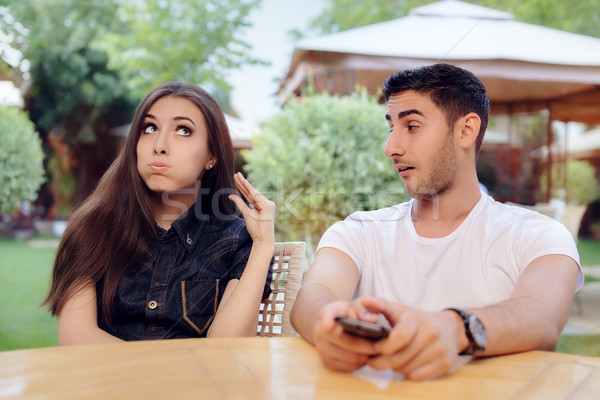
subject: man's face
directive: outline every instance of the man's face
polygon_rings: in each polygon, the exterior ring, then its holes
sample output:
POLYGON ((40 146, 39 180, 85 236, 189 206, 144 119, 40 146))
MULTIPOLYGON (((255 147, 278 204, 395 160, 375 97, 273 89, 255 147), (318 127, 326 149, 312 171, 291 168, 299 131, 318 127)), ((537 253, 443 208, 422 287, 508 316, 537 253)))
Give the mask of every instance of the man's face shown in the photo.
POLYGON ((417 199, 425 199, 444 192, 453 186, 458 167, 457 156, 453 133, 448 126, 444 115, 428 96, 411 90, 390 96, 386 115, 390 128, 390 134, 384 153, 393 160, 394 166, 403 181, 410 196, 417 199))

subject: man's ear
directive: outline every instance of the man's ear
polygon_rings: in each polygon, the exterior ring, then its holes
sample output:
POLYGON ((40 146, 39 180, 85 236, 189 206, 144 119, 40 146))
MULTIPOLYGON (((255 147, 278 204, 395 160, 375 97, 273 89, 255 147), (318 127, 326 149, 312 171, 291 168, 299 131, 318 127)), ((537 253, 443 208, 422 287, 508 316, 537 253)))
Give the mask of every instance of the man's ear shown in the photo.
POLYGON ((459 143, 460 147, 464 148, 468 148, 472 146, 475 142, 478 136, 480 129, 481 123, 481 119, 476 113, 472 112, 462 117, 459 121, 459 126, 460 130, 459 143))

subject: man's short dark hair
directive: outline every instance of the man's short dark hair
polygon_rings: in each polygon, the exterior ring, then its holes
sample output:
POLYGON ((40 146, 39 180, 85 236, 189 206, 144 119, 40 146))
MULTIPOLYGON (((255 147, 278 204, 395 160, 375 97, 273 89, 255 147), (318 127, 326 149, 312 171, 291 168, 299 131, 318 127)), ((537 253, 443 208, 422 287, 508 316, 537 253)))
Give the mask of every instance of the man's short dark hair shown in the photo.
POLYGON ((476 157, 478 153, 487 127, 490 109, 488 97, 484 86, 478 78, 471 72, 456 66, 443 63, 400 71, 388 77, 385 81, 383 87, 383 94, 386 100, 391 96, 405 91, 412 90, 422 94, 427 94, 440 110, 444 113, 448 126, 451 128, 457 120, 471 112, 477 113, 481 120, 480 130, 476 142, 476 157))

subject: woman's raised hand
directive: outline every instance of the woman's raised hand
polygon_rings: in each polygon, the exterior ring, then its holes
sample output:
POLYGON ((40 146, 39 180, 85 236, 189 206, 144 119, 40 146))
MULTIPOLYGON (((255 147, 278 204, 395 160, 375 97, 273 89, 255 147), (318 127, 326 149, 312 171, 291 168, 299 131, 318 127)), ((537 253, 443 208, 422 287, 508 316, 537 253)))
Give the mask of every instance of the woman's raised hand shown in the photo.
POLYGON ((250 208, 243 199, 236 195, 230 195, 229 197, 236 205, 241 212, 245 220, 247 229, 254 242, 266 241, 269 242, 274 242, 274 229, 275 203, 264 196, 247 181, 239 171, 234 176, 234 181, 238 190, 254 208, 250 208))

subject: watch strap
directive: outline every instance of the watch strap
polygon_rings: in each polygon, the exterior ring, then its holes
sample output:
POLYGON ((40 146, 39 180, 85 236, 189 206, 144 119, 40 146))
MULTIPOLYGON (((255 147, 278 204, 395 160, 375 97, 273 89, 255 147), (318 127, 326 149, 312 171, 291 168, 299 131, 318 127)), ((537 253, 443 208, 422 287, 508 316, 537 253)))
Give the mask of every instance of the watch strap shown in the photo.
POLYGON ((465 330, 466 336, 468 340, 469 344, 466 349, 462 351, 459 355, 471 355, 477 352, 481 352, 485 349, 478 345, 472 333, 470 325, 470 317, 472 314, 466 311, 456 308, 449 308, 446 310, 450 310, 455 312, 462 318, 465 330))

